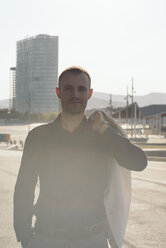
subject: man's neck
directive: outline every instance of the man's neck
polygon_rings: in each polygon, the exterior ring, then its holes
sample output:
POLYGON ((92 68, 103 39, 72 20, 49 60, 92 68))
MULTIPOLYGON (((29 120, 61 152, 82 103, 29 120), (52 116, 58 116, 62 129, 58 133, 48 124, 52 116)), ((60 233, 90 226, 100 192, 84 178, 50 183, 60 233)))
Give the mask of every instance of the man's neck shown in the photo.
POLYGON ((61 124, 62 128, 63 128, 71 133, 80 125, 83 120, 85 116, 85 114, 84 113, 78 114, 73 114, 67 113, 62 111, 61 116, 61 124))

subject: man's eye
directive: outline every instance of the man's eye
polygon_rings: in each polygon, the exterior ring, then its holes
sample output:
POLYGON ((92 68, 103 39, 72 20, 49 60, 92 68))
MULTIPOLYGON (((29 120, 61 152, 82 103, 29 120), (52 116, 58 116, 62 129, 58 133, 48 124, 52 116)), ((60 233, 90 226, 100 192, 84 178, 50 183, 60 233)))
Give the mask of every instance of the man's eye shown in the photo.
POLYGON ((86 91, 86 88, 85 87, 81 87, 80 86, 79 91, 86 91))
POLYGON ((71 90, 71 87, 66 87, 65 90, 71 90))

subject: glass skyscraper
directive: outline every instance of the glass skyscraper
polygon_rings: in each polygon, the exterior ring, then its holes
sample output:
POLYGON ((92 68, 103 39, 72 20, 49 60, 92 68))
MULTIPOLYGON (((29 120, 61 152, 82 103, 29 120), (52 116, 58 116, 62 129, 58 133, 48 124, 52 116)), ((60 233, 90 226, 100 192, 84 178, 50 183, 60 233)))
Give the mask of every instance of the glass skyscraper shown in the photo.
POLYGON ((15 109, 17 112, 26 113, 24 112, 35 113, 49 113, 58 111, 58 100, 55 94, 55 88, 57 84, 58 72, 58 36, 54 36, 44 35, 41 34, 36 36, 29 38, 24 39, 17 42, 17 55, 16 78, 16 88, 15 109))

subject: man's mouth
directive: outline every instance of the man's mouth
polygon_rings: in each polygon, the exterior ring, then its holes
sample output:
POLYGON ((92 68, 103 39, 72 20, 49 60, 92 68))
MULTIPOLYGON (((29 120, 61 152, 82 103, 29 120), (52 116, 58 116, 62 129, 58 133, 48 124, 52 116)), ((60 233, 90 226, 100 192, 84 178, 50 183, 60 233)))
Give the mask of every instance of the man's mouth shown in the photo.
POLYGON ((71 101, 73 102, 69 102, 73 104, 74 103, 81 103, 77 101, 71 101))
POLYGON ((78 100, 73 100, 68 103, 72 104, 76 104, 76 103, 80 104, 82 103, 78 100))

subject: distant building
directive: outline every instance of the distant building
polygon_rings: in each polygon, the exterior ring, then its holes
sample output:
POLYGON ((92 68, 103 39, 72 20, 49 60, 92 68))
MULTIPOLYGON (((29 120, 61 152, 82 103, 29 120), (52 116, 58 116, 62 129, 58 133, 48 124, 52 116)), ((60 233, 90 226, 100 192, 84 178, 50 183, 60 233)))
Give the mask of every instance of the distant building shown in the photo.
POLYGON ((15 103, 15 111, 23 113, 27 112, 32 113, 39 113, 54 112, 58 111, 58 101, 55 95, 55 88, 57 84, 58 70, 58 36, 54 36, 44 35, 41 34, 36 36, 21 40, 17 42, 17 55, 16 78, 15 103))
POLYGON ((154 135, 156 133, 166 132, 166 105, 164 104, 151 104, 153 105, 146 106, 141 108, 141 111, 143 115, 146 120, 147 123, 149 123, 149 128, 153 131, 154 135))
POLYGON ((140 131, 143 128, 145 132, 145 128, 148 132, 149 129, 149 133, 156 134, 161 134, 161 132, 166 132, 166 105, 164 104, 155 104, 143 107, 140 108, 137 103, 138 102, 134 102, 134 103, 127 106, 123 108, 112 114, 112 117, 118 120, 120 124, 127 124, 129 125, 131 130, 133 130, 136 135, 136 131, 140 131))

